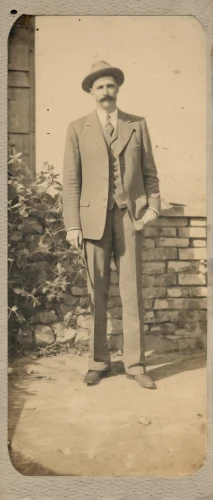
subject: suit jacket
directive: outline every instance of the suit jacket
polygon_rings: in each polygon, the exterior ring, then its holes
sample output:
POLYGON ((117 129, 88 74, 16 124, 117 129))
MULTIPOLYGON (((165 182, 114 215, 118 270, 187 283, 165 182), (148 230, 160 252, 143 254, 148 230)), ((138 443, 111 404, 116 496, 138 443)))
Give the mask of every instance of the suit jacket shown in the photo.
MULTIPOLYGON (((96 111, 71 123, 68 127, 66 138, 63 171, 63 207, 64 221, 66 229, 81 227, 84 238, 98 240, 102 238, 105 226, 109 185, 109 159, 107 147, 96 111)), ((118 109, 118 136, 115 150, 118 163, 119 161, 122 182, 128 208, 133 218, 138 219, 142 217, 148 206, 160 210, 159 182, 147 126, 144 118, 127 114, 118 109)))

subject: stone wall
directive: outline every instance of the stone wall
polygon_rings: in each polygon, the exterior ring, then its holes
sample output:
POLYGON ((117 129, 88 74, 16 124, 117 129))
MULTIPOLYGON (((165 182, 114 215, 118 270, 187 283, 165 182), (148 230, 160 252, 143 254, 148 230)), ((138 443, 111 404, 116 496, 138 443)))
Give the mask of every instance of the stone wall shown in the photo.
MULTIPOLYGON (((146 335, 146 346, 148 350, 160 348, 171 349, 181 349, 189 346, 193 347, 206 345, 206 334, 207 330, 206 321, 207 295, 206 268, 206 217, 160 217, 153 225, 146 228, 143 243, 142 253, 143 269, 142 283, 144 315, 144 327, 146 335)), ((109 303, 109 311, 112 318, 116 321, 114 335, 111 339, 111 345, 121 348, 122 344, 121 305, 119 296, 117 276, 112 273, 109 303)))
MULTIPOLYGON (((142 261, 142 286, 144 318, 144 328, 146 336, 146 350, 181 350, 188 347, 194 348, 206 346, 206 310, 207 306, 206 261, 206 217, 170 217, 162 216, 153 224, 146 228, 141 251, 142 261)), ((56 335, 67 341, 88 343, 91 320, 86 284, 86 273, 63 295, 63 301, 54 308, 49 303, 32 317, 32 329, 30 333, 31 341, 37 339, 38 343, 46 336, 48 343, 56 335), (69 311, 73 311, 71 329, 62 328, 63 318, 69 311)), ((112 261, 111 282, 108 304, 108 340, 111 350, 121 350, 123 346, 122 325, 122 309, 119 293, 118 278, 112 261)), ((35 262, 35 268, 39 264, 35 262)))

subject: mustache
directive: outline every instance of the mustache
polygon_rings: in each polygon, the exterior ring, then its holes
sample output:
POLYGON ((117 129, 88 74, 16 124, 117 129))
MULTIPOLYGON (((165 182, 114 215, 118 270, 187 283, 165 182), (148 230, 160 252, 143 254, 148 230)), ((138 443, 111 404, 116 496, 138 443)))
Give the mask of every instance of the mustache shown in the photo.
POLYGON ((114 101, 115 100, 114 97, 110 96, 106 96, 102 98, 101 97, 100 102, 102 102, 108 100, 114 101))

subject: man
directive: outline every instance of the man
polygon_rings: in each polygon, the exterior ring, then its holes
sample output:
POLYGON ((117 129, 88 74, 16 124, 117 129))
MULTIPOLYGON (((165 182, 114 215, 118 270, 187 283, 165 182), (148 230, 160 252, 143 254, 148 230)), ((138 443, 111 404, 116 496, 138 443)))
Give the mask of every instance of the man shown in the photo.
POLYGON ((67 233, 67 240, 77 248, 81 247, 83 243, 87 265, 88 285, 93 321, 90 337, 90 346, 89 369, 84 379, 85 384, 96 384, 110 372, 110 356, 107 343, 107 303, 110 272, 110 262, 112 251, 118 273, 123 315, 124 363, 127 377, 135 379, 143 388, 156 388, 155 382, 146 374, 142 306, 141 257, 141 237, 144 226, 158 217, 160 208, 159 182, 146 123, 144 118, 124 113, 117 108, 116 104, 118 91, 124 80, 123 71, 100 60, 92 66, 91 72, 82 83, 83 90, 91 94, 96 102, 96 111, 71 123, 67 131, 64 159, 63 184, 63 200, 64 220, 67 233))

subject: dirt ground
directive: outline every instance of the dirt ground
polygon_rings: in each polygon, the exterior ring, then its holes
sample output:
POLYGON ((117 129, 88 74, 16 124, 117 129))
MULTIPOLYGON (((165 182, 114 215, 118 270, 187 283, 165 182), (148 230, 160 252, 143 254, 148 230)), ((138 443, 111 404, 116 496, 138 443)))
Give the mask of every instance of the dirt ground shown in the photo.
POLYGON ((57 356, 37 358, 29 354, 12 362, 13 372, 9 377, 9 447, 11 459, 15 468, 25 475, 146 476, 170 476, 191 475, 201 467, 206 458, 206 412, 207 408, 206 391, 206 364, 204 352, 187 351, 180 353, 147 353, 148 371, 157 384, 157 390, 152 391, 142 388, 133 380, 127 379, 123 370, 122 359, 118 354, 112 355, 112 375, 108 378, 103 379, 99 385, 89 387, 81 382, 87 369, 87 354, 78 355, 71 352, 61 354, 57 356))

